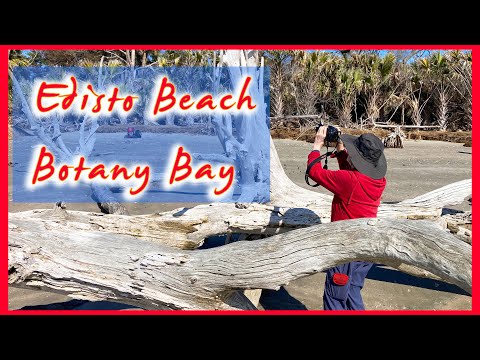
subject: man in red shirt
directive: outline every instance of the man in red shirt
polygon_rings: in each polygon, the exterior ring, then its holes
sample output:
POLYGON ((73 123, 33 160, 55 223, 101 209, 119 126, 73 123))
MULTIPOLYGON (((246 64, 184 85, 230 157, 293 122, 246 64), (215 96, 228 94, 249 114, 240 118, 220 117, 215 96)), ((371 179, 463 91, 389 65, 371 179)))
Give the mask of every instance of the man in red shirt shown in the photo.
MULTIPOLYGON (((385 175, 387 168, 387 163, 383 152, 384 148, 382 141, 373 134, 368 133, 357 137, 349 135, 340 135, 336 150, 336 156, 340 170, 334 171, 323 169, 320 161, 312 166, 308 174, 310 178, 334 194, 331 211, 331 222, 336 221, 359 218, 375 218, 386 183, 385 175)), ((331 269, 327 270, 323 300, 325 310, 365 310, 360 291, 363 287, 365 278, 373 263, 356 261, 336 266, 331 269)), ((327 127, 323 126, 318 129, 312 151, 308 157, 308 165, 320 156, 320 150, 326 137, 327 127)))

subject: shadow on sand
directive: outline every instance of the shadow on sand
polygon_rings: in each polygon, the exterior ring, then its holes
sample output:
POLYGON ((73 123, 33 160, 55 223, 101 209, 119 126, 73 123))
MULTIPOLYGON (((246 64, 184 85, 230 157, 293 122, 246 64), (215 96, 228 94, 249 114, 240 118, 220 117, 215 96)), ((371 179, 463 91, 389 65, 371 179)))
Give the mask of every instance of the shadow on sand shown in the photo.
POLYGON ((305 305, 295 298, 289 294, 287 290, 282 286, 278 291, 272 290, 263 290, 261 297, 259 302, 265 310, 308 310, 305 305))
POLYGON ((74 299, 66 302, 62 302, 43 305, 30 306, 26 306, 18 310, 127 310, 142 309, 130 305, 107 301, 98 301, 94 302, 83 300, 78 300, 74 299))
POLYGON ((404 273, 397 270, 391 269, 379 264, 374 264, 367 276, 368 279, 405 285, 451 293, 470 296, 467 292, 455 285, 444 282, 431 279, 415 277, 415 276, 404 273))

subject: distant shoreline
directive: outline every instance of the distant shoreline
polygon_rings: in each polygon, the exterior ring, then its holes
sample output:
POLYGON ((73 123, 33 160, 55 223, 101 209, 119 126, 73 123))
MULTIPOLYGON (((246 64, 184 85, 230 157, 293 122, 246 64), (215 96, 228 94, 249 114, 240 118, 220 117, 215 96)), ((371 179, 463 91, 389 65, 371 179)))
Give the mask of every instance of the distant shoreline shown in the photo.
MULTIPOLYGON (((126 133, 128 128, 131 127, 143 133, 159 133, 172 134, 177 133, 197 135, 213 135, 211 129, 205 124, 195 124, 186 126, 172 125, 151 125, 119 124, 117 125, 102 125, 97 129, 97 133, 126 133)), ((462 143, 471 148, 472 136, 472 131, 432 131, 404 130, 408 140, 430 140, 462 143)), ((300 127, 296 128, 284 126, 275 126, 270 132, 273 139, 287 139, 303 141, 313 143, 315 133, 313 129, 303 130, 300 127)), ((342 133, 354 135, 359 135, 365 133, 373 133, 381 138, 386 137, 391 131, 379 128, 371 130, 351 129, 341 128, 342 133)), ((15 128, 20 135, 28 135, 28 129, 22 130, 15 128)))

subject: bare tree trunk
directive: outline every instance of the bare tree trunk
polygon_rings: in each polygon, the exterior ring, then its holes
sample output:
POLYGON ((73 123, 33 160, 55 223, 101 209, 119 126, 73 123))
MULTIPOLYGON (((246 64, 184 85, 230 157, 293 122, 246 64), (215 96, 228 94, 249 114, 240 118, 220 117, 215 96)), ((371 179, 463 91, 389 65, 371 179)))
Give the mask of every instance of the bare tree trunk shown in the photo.
POLYGON ((352 124, 352 118, 351 114, 352 108, 354 104, 354 94, 343 94, 341 99, 340 101, 338 114, 339 118, 339 122, 340 126, 347 128, 349 128, 352 124))
POLYGON ((412 91, 410 95, 409 100, 410 106, 412 110, 412 120, 416 126, 421 126, 423 121, 422 114, 424 109, 433 93, 429 95, 427 99, 422 103, 421 102, 422 87, 418 91, 418 96, 415 95, 416 91, 412 91))
POLYGON ((191 114, 187 114, 186 117, 186 124, 189 126, 194 125, 194 116, 191 114))
POLYGON ((218 92, 220 81, 220 74, 223 64, 227 65, 232 84, 239 84, 244 77, 250 76, 252 81, 249 87, 250 96, 256 100, 256 110, 254 114, 245 114, 240 118, 233 118, 230 113, 215 114, 212 119, 217 135, 227 157, 233 159, 236 163, 236 168, 240 174, 238 184, 241 188, 241 195, 238 202, 263 202, 267 200, 265 196, 268 186, 266 172, 269 167, 265 165, 268 158, 269 148, 266 140, 269 133, 267 122, 266 104, 264 103, 263 84, 263 57, 260 65, 256 61, 255 51, 241 50, 237 51, 230 50, 220 52, 220 62, 216 69, 214 80, 214 93, 218 92))
POLYGON ((168 112, 165 116, 166 125, 173 125, 171 126, 175 125, 174 122, 175 116, 170 112, 168 112))
POLYGON ((270 97, 271 113, 273 117, 278 117, 283 116, 284 112, 283 93, 284 82, 285 82, 281 61, 274 63, 271 67, 271 72, 270 79, 271 77, 270 93, 270 97))
POLYGON ((378 95, 377 90, 373 90, 371 94, 367 97, 366 104, 366 111, 367 117, 366 121, 371 124, 374 125, 377 121, 379 118, 380 114, 380 110, 377 103, 378 101, 378 95))
POLYGON ((419 99, 413 96, 414 97, 410 100, 410 104, 412 111, 412 119, 413 123, 417 126, 421 126, 421 125, 423 121, 421 114, 420 108, 419 99))
POLYGON ((448 124, 448 116, 449 98, 448 87, 442 84, 440 84, 437 89, 438 95, 438 100, 437 119, 441 131, 446 131, 448 124))
MULTIPOLYGON (((69 163, 73 156, 73 152, 67 148, 62 139, 57 117, 54 117, 54 132, 52 136, 46 135, 44 125, 35 118, 26 99, 21 87, 12 70, 9 68, 8 73, 22 104, 22 108, 28 120, 31 129, 34 133, 54 154, 61 162, 69 163)), ((107 212, 111 211, 116 214, 128 214, 126 208, 118 202, 114 196, 108 188, 104 186, 91 186, 93 195, 102 212, 107 212)), ((92 150, 95 143, 95 133, 98 127, 96 119, 92 120, 84 117, 81 124, 80 129, 79 146, 76 151, 88 158, 92 150), (90 125, 89 135, 85 136, 85 127, 88 121, 90 125)), ((102 73, 103 57, 102 57, 99 68, 98 81, 98 88, 102 88, 103 80, 102 73)))

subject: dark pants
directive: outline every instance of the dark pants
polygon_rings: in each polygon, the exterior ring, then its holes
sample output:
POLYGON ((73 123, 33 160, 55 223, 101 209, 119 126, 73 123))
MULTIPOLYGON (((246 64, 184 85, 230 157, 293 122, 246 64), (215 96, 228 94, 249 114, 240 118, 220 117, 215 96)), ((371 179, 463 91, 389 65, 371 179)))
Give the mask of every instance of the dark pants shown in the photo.
POLYGON ((373 264, 368 262, 362 262, 356 261, 336 266, 337 267, 327 270, 326 275, 325 287, 323 299, 324 306, 324 310, 365 310, 360 291, 363 287, 365 278, 373 264), (343 286, 343 282, 347 279, 344 275, 338 275, 334 278, 334 273, 348 275, 348 281, 343 286))

